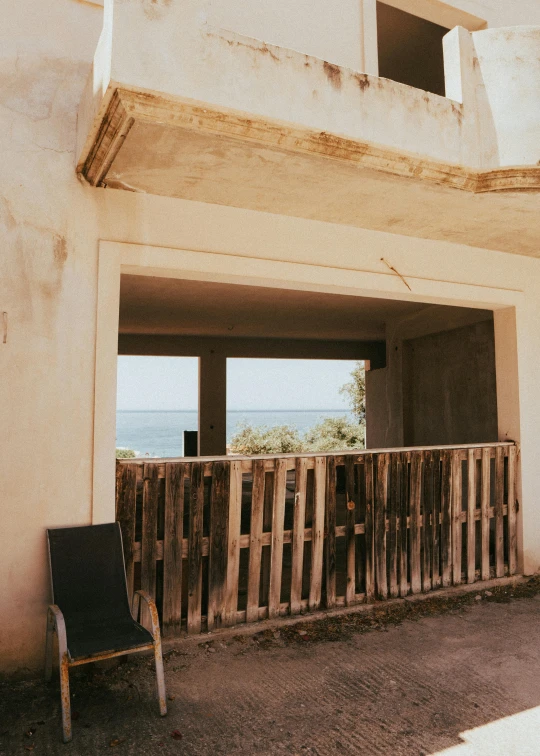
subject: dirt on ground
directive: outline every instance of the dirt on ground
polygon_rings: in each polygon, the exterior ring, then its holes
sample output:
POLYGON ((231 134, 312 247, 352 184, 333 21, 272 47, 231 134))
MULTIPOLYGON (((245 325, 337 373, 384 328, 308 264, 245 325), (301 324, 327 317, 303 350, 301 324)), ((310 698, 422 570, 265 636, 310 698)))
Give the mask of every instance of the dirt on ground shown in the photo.
POLYGON ((153 661, 148 656, 128 657, 108 669, 92 664, 71 670, 73 742, 65 746, 61 741, 60 701, 57 672, 49 686, 39 680, 0 683, 0 754, 183 754, 196 756, 210 754, 318 754, 322 756, 337 754, 434 754, 460 742, 460 733, 540 705, 540 577, 528 581, 461 595, 438 595, 388 604, 376 604, 371 611, 345 613, 268 628, 248 634, 206 635, 197 640, 180 641, 165 651, 165 670, 168 693, 169 716, 160 719, 155 698, 153 661))

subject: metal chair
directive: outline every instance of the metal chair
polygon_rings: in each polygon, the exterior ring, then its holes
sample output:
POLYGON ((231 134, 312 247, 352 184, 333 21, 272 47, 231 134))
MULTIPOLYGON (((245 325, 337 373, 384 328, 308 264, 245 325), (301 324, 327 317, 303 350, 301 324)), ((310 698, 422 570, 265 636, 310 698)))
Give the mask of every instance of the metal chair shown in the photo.
POLYGON ((53 632, 57 633, 61 692, 63 739, 66 743, 72 740, 69 683, 69 668, 87 663, 150 649, 154 651, 160 714, 164 716, 167 712, 159 620, 156 606, 152 598, 144 591, 135 591, 131 613, 128 600, 121 531, 118 523, 99 525, 47 530, 54 604, 48 606, 46 645, 45 678, 51 680, 53 653, 53 632), (152 633, 137 622, 141 598, 146 602, 151 619, 152 633))

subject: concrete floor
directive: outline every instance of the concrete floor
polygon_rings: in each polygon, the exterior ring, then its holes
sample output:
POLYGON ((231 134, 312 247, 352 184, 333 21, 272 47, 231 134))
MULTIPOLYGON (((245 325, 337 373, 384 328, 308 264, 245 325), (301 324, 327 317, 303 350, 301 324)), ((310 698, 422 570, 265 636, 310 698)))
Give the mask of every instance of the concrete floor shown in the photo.
MULTIPOLYGON (((97 754, 108 752, 123 754, 182 754, 188 756, 216 754, 318 754, 322 756, 353 754, 415 755, 445 752, 457 756, 523 756, 540 752, 540 594, 504 603, 482 592, 482 601, 470 596, 465 603, 433 608, 415 621, 368 616, 356 626, 346 618, 267 631, 256 636, 229 636, 180 643, 166 655, 169 715, 161 720, 153 694, 153 674, 148 658, 135 658, 107 671, 93 670, 91 665, 72 672, 73 743, 61 744, 58 683, 23 682, 0 685, 0 754, 97 754), (465 736, 465 745, 459 734, 474 728, 481 728, 465 736)), ((498 590, 510 598, 513 589, 498 590)))

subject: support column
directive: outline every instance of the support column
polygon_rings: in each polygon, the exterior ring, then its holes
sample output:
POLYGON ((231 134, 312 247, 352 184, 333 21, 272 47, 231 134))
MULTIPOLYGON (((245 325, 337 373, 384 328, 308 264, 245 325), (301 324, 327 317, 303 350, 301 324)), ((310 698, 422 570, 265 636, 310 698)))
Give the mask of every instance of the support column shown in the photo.
MULTIPOLYGON (((520 388, 518 365, 518 335, 516 313, 514 306, 494 311, 494 327, 497 399, 498 440, 504 441, 512 440, 521 445, 520 388)), ((525 449, 525 462, 530 458, 533 468, 529 470, 522 463, 522 454, 517 454, 516 497, 520 504, 518 515, 518 553, 519 557, 518 570, 526 574, 533 574, 540 566, 540 548, 538 541, 540 521, 535 490, 538 465, 536 461, 536 449, 531 456, 528 444, 525 449), (528 523, 529 533, 524 541, 524 523, 528 523), (527 553, 529 540, 533 548, 527 553), (533 472, 531 483, 526 482, 533 472)), ((532 345, 527 346, 523 343, 519 346, 523 350, 531 349, 532 345)), ((531 443, 536 447, 536 440, 531 443)))
POLYGON ((199 416, 198 447, 200 456, 217 456, 226 455, 226 355, 211 349, 202 354, 199 359, 199 416))
POLYGON ((377 29, 376 0, 360 0, 361 18, 361 57, 362 72, 370 75, 379 76, 378 54, 377 29))

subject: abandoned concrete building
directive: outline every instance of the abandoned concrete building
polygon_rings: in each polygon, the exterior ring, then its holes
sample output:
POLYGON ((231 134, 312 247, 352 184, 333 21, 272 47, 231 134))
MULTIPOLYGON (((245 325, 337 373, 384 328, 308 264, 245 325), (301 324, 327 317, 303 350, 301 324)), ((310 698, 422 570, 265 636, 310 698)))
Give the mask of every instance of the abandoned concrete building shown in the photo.
POLYGON ((23 0, 5 9, 1 29, 0 135, 1 331, 1 549, 0 672, 34 671, 43 664, 45 615, 50 593, 45 528, 121 521, 130 587, 142 585, 157 596, 165 634, 231 624, 514 574, 532 574, 540 569, 540 394, 540 3, 536 0, 296 0, 222 0, 23 0), (366 360, 367 448, 363 453, 243 459, 225 457, 225 375, 227 358, 239 356, 366 360), (118 354, 199 357, 199 459, 115 461, 116 374, 118 354))

